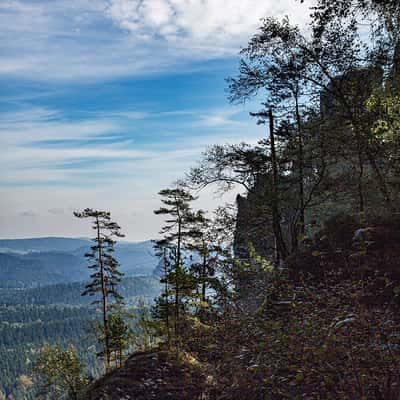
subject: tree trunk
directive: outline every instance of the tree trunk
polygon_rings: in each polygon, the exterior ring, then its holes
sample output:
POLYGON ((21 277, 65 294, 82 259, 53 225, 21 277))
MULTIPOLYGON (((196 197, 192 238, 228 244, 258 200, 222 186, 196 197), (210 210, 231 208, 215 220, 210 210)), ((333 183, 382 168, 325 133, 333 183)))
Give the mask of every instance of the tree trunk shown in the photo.
POLYGON ((272 177, 272 187, 273 193, 272 206, 273 228, 276 244, 277 253, 276 262, 279 263, 280 259, 285 259, 287 255, 287 251, 285 243, 283 239, 280 223, 279 209, 278 188, 278 170, 276 153, 274 133, 274 124, 272 111, 270 108, 268 113, 269 119, 270 141, 270 146, 272 169, 273 172, 272 177))
POLYGON ((203 255, 202 274, 202 302, 206 302, 206 276, 207 260, 207 256, 205 248, 203 248, 203 255))
POLYGON ((169 350, 170 348, 170 332, 169 311, 168 286, 167 275, 168 271, 167 271, 166 250, 164 247, 163 254, 164 267, 165 291, 166 313, 165 317, 166 319, 167 339, 167 344, 169 350))
POLYGON ((298 153, 299 175, 299 186, 300 208, 300 233, 304 236, 305 228, 305 216, 304 195, 304 173, 303 169, 304 165, 303 154, 303 136, 301 124, 301 119, 299 110, 298 97, 298 93, 295 93, 295 108, 297 125, 298 141, 298 153))
POLYGON ((390 192, 387 185, 383 175, 377 163, 375 158, 372 153, 370 149, 367 149, 366 153, 367 153, 368 160, 372 167, 375 173, 379 188, 381 192, 384 197, 386 204, 392 209, 393 207, 390 192))
POLYGON ((364 163, 362 151, 361 141, 360 136, 358 132, 356 132, 356 136, 357 146, 359 174, 358 177, 358 187, 359 207, 359 211, 360 213, 364 212, 365 205, 364 194, 363 183, 364 167, 364 163))
POLYGON ((182 228, 182 222, 179 213, 178 209, 178 233, 177 252, 177 256, 175 276, 175 338, 178 339, 180 333, 179 320, 180 316, 179 303, 179 294, 180 296, 179 287, 179 276, 181 269, 181 250, 182 228))
POLYGON ((104 343, 105 347, 104 352, 106 363, 106 372, 110 367, 110 353, 108 325, 107 312, 107 289, 105 283, 104 266, 103 262, 102 249, 102 245, 100 233, 99 219, 96 215, 97 239, 98 251, 98 255, 100 267, 100 274, 102 294, 102 307, 103 319, 104 339, 104 343))

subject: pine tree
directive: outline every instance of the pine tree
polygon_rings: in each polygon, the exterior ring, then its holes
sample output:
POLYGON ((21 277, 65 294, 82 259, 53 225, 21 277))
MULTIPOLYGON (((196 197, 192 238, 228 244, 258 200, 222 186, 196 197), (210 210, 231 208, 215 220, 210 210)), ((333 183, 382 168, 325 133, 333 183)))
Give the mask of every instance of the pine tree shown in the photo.
POLYGON ((167 342, 167 347, 170 348, 171 342, 171 329, 172 303, 170 299, 172 295, 168 279, 169 273, 171 270, 171 264, 173 261, 172 250, 164 240, 155 241, 155 247, 156 255, 162 260, 160 260, 163 270, 163 274, 159 282, 163 285, 163 290, 161 294, 157 299, 152 311, 152 315, 154 319, 162 323, 163 324, 158 326, 158 333, 162 336, 166 336, 167 342))
POLYGON ((190 203, 196 199, 187 191, 180 188, 174 189, 165 189, 159 192, 162 197, 163 206, 153 212, 157 215, 163 215, 167 216, 166 223, 160 232, 163 238, 156 242, 156 247, 163 249, 168 249, 169 265, 169 270, 166 270, 165 282, 167 295, 162 299, 159 300, 158 305, 162 305, 166 311, 169 319, 169 290, 171 291, 173 299, 173 321, 168 320, 168 324, 172 321, 175 344, 179 347, 179 343, 182 335, 181 331, 185 309, 187 304, 186 300, 192 296, 196 288, 196 283, 194 278, 185 266, 184 259, 184 250, 189 241, 200 236, 200 232, 193 224, 199 216, 191 210, 190 203))
POLYGON ((130 344, 130 340, 133 334, 132 330, 124 320, 123 316, 119 313, 110 313, 108 319, 109 336, 110 356, 116 367, 121 367, 124 359, 125 354, 128 349, 130 344))
POLYGON ((117 286, 121 279, 122 274, 118 270, 118 263, 113 256, 115 240, 112 237, 123 237, 120 231, 120 226, 115 222, 111 221, 110 213, 106 211, 95 210, 88 208, 81 212, 74 212, 74 215, 79 218, 89 218, 93 220, 92 228, 95 232, 95 237, 91 240, 95 243, 91 248, 91 252, 84 254, 90 262, 89 269, 93 271, 91 275, 91 282, 86 285, 82 295, 87 295, 92 296, 100 294, 100 299, 93 302, 92 304, 102 304, 102 309, 103 351, 102 354, 104 356, 106 369, 110 369, 111 359, 110 337, 109 322, 109 313, 113 306, 122 303, 123 298, 117 290, 117 286), (114 300, 114 304, 109 301, 114 300))
POLYGON ((193 223, 193 229, 197 230, 199 234, 190 241, 187 247, 191 252, 198 254, 200 260, 191 264, 190 271, 196 280, 198 288, 198 296, 200 300, 200 309, 208 306, 208 302, 207 289, 212 288, 215 281, 215 265, 217 256, 222 250, 218 242, 218 234, 216 231, 215 222, 206 217, 203 211, 197 211, 195 219, 193 223))

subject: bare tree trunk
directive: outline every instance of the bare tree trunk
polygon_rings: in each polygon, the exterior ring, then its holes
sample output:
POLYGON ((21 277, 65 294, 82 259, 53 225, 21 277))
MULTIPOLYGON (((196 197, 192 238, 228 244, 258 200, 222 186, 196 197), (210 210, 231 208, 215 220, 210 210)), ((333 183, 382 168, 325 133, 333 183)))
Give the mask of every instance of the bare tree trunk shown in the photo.
POLYGON ((304 173, 303 169, 304 165, 303 146, 303 134, 301 124, 301 119, 299 109, 298 98, 298 94, 296 91, 295 96, 295 108, 297 125, 298 141, 298 153, 299 175, 299 186, 300 208, 300 233, 304 235, 305 229, 305 212, 304 191, 304 173))
POLYGON ((202 273, 202 294, 201 296, 202 302, 206 302, 206 278, 207 260, 207 256, 205 248, 205 246, 203 243, 203 256, 202 273))
POLYGON ((180 293, 179 288, 179 274, 181 270, 181 250, 182 228, 182 223, 181 218, 179 214, 179 209, 178 212, 178 219, 179 217, 178 226, 178 234, 177 251, 177 255, 175 277, 175 325, 174 323, 175 331, 175 340, 176 338, 178 343, 179 341, 180 328, 179 323, 180 314, 179 305, 179 297, 180 293))
POLYGON ((273 172, 272 177, 272 183, 273 197, 272 206, 273 228, 276 244, 277 253, 276 262, 279 263, 281 258, 285 259, 287 255, 287 251, 286 246, 284 241, 280 224, 279 208, 278 191, 278 170, 276 153, 274 133, 274 123, 272 109, 269 109, 268 115, 269 117, 270 142, 270 146, 272 169, 273 172))
POLYGON ((362 155, 360 149, 358 149, 358 157, 359 167, 358 186, 359 206, 359 211, 360 213, 364 212, 365 201, 364 200, 363 179, 364 169, 364 165, 362 155))
POLYGON ((383 175, 377 163, 375 158, 372 153, 370 149, 367 149, 366 153, 367 153, 368 160, 372 167, 375 173, 379 188, 384 198, 387 205, 391 208, 393 208, 390 192, 387 185, 383 175))
POLYGON ((165 292, 166 312, 166 319, 167 339, 167 345, 169 350, 170 348, 171 339, 170 335, 171 335, 170 331, 169 310, 168 288, 167 273, 168 273, 167 268, 166 254, 166 250, 164 247, 163 254, 164 268, 165 288, 165 292))
POLYGON ((97 236, 98 254, 99 261, 100 267, 100 274, 102 294, 102 302, 103 324, 105 345, 105 349, 106 371, 110 368, 110 356, 109 335, 108 329, 107 306, 107 289, 105 283, 105 279, 103 259, 102 250, 102 243, 100 233, 99 217, 96 217, 97 236))

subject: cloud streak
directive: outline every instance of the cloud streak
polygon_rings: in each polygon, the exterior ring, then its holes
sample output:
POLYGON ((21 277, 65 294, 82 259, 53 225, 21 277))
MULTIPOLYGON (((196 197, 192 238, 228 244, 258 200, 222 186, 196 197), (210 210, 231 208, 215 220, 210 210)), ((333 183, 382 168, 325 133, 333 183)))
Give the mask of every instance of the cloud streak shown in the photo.
POLYGON ((112 0, 108 12, 112 19, 121 27, 145 40, 162 39, 171 43, 179 43, 182 47, 201 48, 212 52, 216 48, 233 51, 256 30, 261 18, 273 15, 279 17, 291 13, 299 23, 304 24, 306 19, 307 8, 290 0, 273 1, 243 0, 214 0, 195 1, 179 0, 112 0))
MULTIPOLYGON (((164 178, 169 177, 169 181, 177 177, 200 157, 202 151, 208 144, 244 140, 243 132, 252 128, 254 135, 247 139, 252 141, 259 133, 241 110, 232 108, 169 111, 168 115, 174 115, 174 131, 164 136, 158 135, 158 139, 150 142, 143 140, 147 136, 139 137, 126 121, 124 112, 101 115, 90 113, 81 120, 72 122, 64 120, 62 112, 55 109, 35 108, 5 113, 0 124, 0 144, 2 148, 0 184, 7 185, 52 185, 57 184, 80 185, 98 181, 109 182, 114 180, 117 175, 119 179, 129 178, 144 181, 161 174, 164 178), (185 133, 190 130, 190 137, 185 133)), ((154 131, 159 130, 158 119, 162 125, 165 112, 139 113, 143 125, 136 129, 140 132, 150 120, 155 122, 154 131), (142 121, 144 115, 148 116, 147 120, 142 121)))
POLYGON ((52 0, 31 1, 27 0, 4 0, 0 5, 0 22, 1 30, 0 49, 1 53, 0 76, 12 76, 41 81, 73 81, 77 82, 110 79, 132 76, 156 74, 173 70, 190 70, 196 63, 236 55, 238 50, 256 30, 262 17, 291 15, 295 21, 305 27, 308 13, 307 5, 290 0, 273 1, 245 0, 229 0, 229 10, 225 0, 60 0, 56 2, 52 0))

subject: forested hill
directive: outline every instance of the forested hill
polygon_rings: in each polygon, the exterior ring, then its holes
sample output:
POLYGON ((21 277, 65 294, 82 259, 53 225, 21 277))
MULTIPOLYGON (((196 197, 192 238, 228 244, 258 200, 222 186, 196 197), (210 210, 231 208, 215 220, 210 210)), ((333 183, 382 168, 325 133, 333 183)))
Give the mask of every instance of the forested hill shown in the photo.
MULTIPOLYGON (((74 282, 72 283, 58 284, 35 288, 20 290, 22 289, 0 289, 0 306, 5 307, 19 305, 40 305, 44 306, 49 305, 88 305, 94 300, 90 297, 80 295, 84 290, 85 283, 81 282, 74 282)), ((125 299, 125 302, 132 303, 140 297, 147 302, 151 302, 160 292, 160 284, 158 279, 143 276, 141 277, 132 277, 123 279, 120 285, 120 290, 125 299)))
MULTIPOLYGON (((96 376, 99 372, 96 354, 93 345, 96 341, 93 337, 93 323, 99 316, 96 310, 91 304, 95 297, 81 295, 91 273, 84 255, 90 250, 91 240, 52 237, 14 240, 0 240, 0 400, 3 393, 10 398, 20 398, 18 380, 20 376, 28 374, 39 349, 46 343, 63 347, 74 345, 91 375, 96 376)), ((116 255, 121 264, 120 270, 125 274, 120 284, 120 289, 127 307, 134 307, 138 304, 150 304, 160 292, 160 282, 151 276, 159 261, 154 255, 152 242, 148 241, 139 243, 120 242, 116 247, 116 255)))
MULTIPOLYGON (((89 250, 91 243, 88 239, 54 238, 42 238, 7 240, 0 240, 0 288, 30 288, 68 282, 84 281, 89 277, 88 264, 84 256, 89 250)), ((120 270, 126 277, 142 275, 151 275, 158 264, 158 260, 154 253, 151 240, 137 243, 123 242, 116 244, 116 257, 121 266, 120 270)))
MULTIPOLYGON (((100 317, 94 306, 89 305, 94 299, 89 296, 81 296, 84 283, 73 283, 59 284, 29 289, 0 289, 0 400, 2 392, 11 399, 27 399, 26 394, 20 394, 19 377, 30 373, 32 363, 36 359, 38 351, 44 344, 57 345, 64 348, 71 344, 75 346, 88 371, 92 376, 97 376, 101 369, 96 359, 96 352, 94 344, 96 344, 93 321, 100 317)), ((149 304, 160 292, 160 286, 159 281, 151 277, 142 277, 123 278, 120 287, 125 299, 126 306, 134 309, 139 304, 149 304)), ((30 395, 29 399, 37 398, 30 395)))

